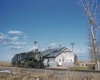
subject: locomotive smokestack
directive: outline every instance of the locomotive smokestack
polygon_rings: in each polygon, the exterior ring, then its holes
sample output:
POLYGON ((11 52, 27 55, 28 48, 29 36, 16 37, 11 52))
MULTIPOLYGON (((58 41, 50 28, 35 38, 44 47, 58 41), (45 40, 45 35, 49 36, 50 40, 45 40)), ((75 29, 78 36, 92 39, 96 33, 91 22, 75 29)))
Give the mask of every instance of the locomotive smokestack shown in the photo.
POLYGON ((35 49, 35 52, 38 52, 38 49, 35 49))
POLYGON ((50 47, 47 48, 50 50, 50 47))

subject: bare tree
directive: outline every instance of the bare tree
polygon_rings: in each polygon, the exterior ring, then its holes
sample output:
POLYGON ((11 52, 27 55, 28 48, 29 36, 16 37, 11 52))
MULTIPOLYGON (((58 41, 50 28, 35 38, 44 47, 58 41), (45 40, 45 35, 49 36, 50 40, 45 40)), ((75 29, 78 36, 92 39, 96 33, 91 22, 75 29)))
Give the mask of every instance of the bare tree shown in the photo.
POLYGON ((82 9, 84 9, 89 22, 89 26, 91 37, 91 43, 92 47, 91 45, 92 49, 93 50, 89 50, 92 51, 94 54, 93 58, 95 59, 96 67, 95 67, 98 71, 99 67, 99 63, 98 54, 97 39, 97 36, 96 36, 98 32, 99 28, 100 30, 98 23, 99 25, 98 21, 99 19, 98 18, 99 6, 98 1, 100 0, 78 0, 78 4, 84 8, 82 9))

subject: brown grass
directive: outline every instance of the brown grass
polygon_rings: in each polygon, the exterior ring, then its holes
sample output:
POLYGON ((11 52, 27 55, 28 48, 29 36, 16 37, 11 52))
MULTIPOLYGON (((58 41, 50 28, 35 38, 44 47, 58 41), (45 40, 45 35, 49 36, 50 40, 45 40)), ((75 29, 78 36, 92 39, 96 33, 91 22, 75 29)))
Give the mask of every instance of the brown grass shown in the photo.
POLYGON ((26 75, 14 74, 4 73, 0 73, 0 80, 34 80, 36 79, 32 76, 26 75))
POLYGON ((38 76, 40 78, 39 80, 100 80, 100 76, 99 75, 89 75, 89 74, 84 75, 83 73, 82 75, 77 75, 75 74, 73 75, 73 74, 71 75, 71 73, 68 74, 66 73, 66 76, 63 75, 56 75, 52 73, 50 70, 49 72, 45 72, 45 73, 35 73, 33 74, 33 73, 27 73, 23 75, 23 74, 9 74, 9 73, 5 73, 5 72, 0 73, 0 80, 36 80, 35 76, 38 76), (74 76, 75 75, 75 76, 74 76))
POLYGON ((11 66, 11 62, 0 62, 0 66, 7 66, 7 67, 11 66))
POLYGON ((85 67, 76 66, 72 67, 69 67, 70 70, 91 70, 87 67, 85 67))

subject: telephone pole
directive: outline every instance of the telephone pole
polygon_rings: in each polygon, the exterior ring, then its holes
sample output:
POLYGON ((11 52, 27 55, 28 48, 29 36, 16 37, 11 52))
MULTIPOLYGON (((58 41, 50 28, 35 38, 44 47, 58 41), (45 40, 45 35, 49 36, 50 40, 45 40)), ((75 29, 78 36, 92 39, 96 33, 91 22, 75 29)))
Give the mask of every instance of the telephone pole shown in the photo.
POLYGON ((72 50, 73 52, 73 47, 75 44, 76 43, 72 42, 69 44, 72 45, 72 50))
POLYGON ((61 44, 59 44, 59 48, 61 48, 61 44))

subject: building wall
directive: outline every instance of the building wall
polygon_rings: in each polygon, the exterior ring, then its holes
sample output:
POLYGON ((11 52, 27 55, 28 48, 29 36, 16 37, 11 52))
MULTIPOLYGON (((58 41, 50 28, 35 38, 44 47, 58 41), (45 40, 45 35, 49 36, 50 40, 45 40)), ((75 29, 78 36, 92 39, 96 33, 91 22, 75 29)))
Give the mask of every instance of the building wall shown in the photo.
POLYGON ((71 52, 66 52, 66 50, 64 51, 55 58, 53 58, 45 59, 44 62, 45 66, 48 66, 49 63, 49 66, 73 66, 74 64, 74 57, 75 55, 71 52), (48 63, 48 61, 49 61, 49 62, 48 63))
POLYGON ((44 60, 43 63, 44 61, 44 66, 47 66, 48 59, 44 59, 44 60))
POLYGON ((61 54, 56 57, 56 61, 60 62, 59 61, 60 58, 62 62, 74 62, 74 54, 70 52, 62 52, 61 54))

